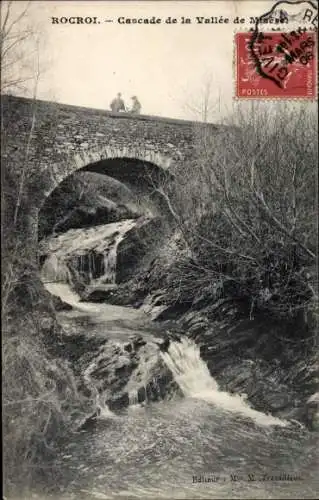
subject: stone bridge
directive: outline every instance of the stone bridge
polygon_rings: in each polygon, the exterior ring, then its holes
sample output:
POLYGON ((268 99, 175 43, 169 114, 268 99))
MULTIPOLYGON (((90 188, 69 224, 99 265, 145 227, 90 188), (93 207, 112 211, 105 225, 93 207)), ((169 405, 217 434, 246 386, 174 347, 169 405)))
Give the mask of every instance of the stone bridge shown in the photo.
POLYGON ((25 179, 25 188, 29 202, 25 205, 33 215, 33 220, 37 218, 37 213, 46 199, 61 182, 78 170, 83 169, 105 174, 135 187, 146 183, 148 173, 168 171, 173 173, 177 168, 183 168, 184 163, 195 158, 196 152, 196 138, 203 127, 208 127, 217 133, 222 127, 209 124, 143 115, 136 116, 125 113, 114 113, 98 109, 92 109, 57 103, 10 96, 3 96, 1 105, 2 112, 6 161, 13 164, 15 171, 24 171, 25 179))

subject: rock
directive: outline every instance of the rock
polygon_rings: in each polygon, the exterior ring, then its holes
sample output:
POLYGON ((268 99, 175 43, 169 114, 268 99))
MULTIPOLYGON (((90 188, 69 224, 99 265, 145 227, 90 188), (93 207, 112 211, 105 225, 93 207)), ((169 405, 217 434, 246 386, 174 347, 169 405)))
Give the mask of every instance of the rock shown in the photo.
MULTIPOLYGON (((159 321, 178 320, 184 312, 185 313, 190 308, 190 304, 186 303, 182 303, 178 304, 171 305, 156 306, 154 309, 154 317, 151 319, 154 321, 159 321)), ((151 315, 153 314, 151 311, 151 315)))
POLYGON ((113 399, 107 400, 107 405, 111 411, 119 411, 129 406, 129 397, 127 392, 125 392, 125 393, 118 397, 114 397, 113 399))
POLYGON ((135 350, 137 350, 141 347, 145 346, 147 343, 143 338, 141 335, 136 335, 138 336, 134 336, 131 340, 131 343, 133 346, 135 350))
POLYGON ((181 335, 179 333, 172 331, 168 331, 167 334, 169 337, 171 341, 181 342, 181 335))
POLYGON ((150 294, 145 297, 141 305, 141 309, 144 313, 148 315, 151 321, 161 320, 165 316, 165 312, 170 308, 165 302, 166 294, 164 290, 157 290, 155 294, 150 294))
POLYGON ((102 285, 88 285, 82 293, 81 295, 83 300, 91 302, 96 302, 98 303, 107 302, 114 292, 119 287, 115 284, 108 284, 102 285))
POLYGON ((54 333, 56 322, 55 324, 55 320, 53 317, 46 315, 43 314, 39 319, 39 323, 40 331, 45 335, 49 335, 54 333))
POLYGON ((186 314, 183 318, 183 323, 187 329, 188 333, 193 337, 197 334, 204 331, 209 325, 208 319, 204 314, 199 311, 190 311, 192 312, 186 314))
POLYGON ((119 243, 117 254, 117 282, 120 283, 128 280, 136 274, 139 264, 146 255, 149 254, 156 248, 163 237, 163 233, 164 229, 160 218, 151 218, 141 217, 135 227, 127 232, 124 239, 119 243))
POLYGON ((248 394, 248 399, 255 409, 268 413, 274 414, 280 416, 280 414, 288 409, 293 407, 293 392, 286 384, 282 383, 283 377, 276 373, 274 369, 274 374, 267 375, 266 370, 264 369, 260 369, 257 365, 257 369, 253 368, 251 377, 248 381, 248 389, 244 391, 248 394))
POLYGON ((51 297, 52 303, 53 301, 54 309, 57 311, 66 311, 71 310, 73 309, 71 305, 67 303, 66 303, 59 297, 52 295, 51 297))
POLYGON ((124 205, 120 206, 114 203, 110 202, 105 206, 90 207, 83 205, 81 205, 72 210, 62 219, 56 224, 54 228, 55 232, 65 232, 70 229, 90 227, 98 225, 111 223, 127 218, 135 217, 137 215, 131 211, 124 205))
POLYGON ((243 393, 249 394, 253 388, 253 369, 255 363, 251 360, 247 359, 246 361, 245 359, 238 363, 239 364, 234 364, 233 360, 230 360, 231 364, 222 371, 219 376, 221 381, 222 381, 221 386, 230 392, 243 393))
POLYGON ((275 390, 273 393, 273 387, 267 385, 267 382, 264 387, 265 391, 267 386, 267 394, 263 394, 264 401, 267 403, 269 410, 273 413, 283 410, 289 406, 292 400, 292 398, 287 389, 287 386, 283 385, 277 385, 275 390))
POLYGON ((164 341, 159 345, 161 351, 163 352, 167 352, 170 344, 170 340, 169 337, 166 337, 164 341))
POLYGON ((305 406, 301 411, 299 416, 303 422, 304 421, 308 428, 314 431, 319 431, 319 392, 314 393, 306 402, 305 406))
POLYGON ((159 349, 163 352, 167 352, 169 348, 171 342, 181 342, 181 335, 176 332, 167 331, 165 334, 164 340, 160 343, 157 345, 159 345, 159 349))
POLYGON ((91 430, 96 424, 97 423, 100 412, 100 410, 98 409, 90 416, 86 418, 82 424, 80 424, 76 430, 76 431, 91 430))
POLYGON ((146 313, 149 317, 151 321, 160 321, 165 317, 165 313, 168 309, 168 306, 164 305, 160 305, 158 306, 154 306, 148 311, 146 313))

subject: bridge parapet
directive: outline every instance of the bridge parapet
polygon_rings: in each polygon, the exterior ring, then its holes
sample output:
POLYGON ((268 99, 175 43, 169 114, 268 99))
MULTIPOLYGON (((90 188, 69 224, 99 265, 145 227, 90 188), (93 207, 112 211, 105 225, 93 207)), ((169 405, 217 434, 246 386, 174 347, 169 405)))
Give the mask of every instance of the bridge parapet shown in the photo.
POLYGON ((185 161, 193 158, 196 153, 194 146, 196 134, 201 127, 208 127, 217 132, 219 127, 215 125, 146 115, 131 115, 127 113, 113 113, 105 110, 80 107, 64 104, 4 95, 1 102, 3 119, 6 136, 6 154, 14 163, 17 173, 23 166, 26 170, 29 183, 29 191, 35 203, 41 205, 46 197, 68 176, 76 171, 96 162, 124 158, 152 164, 164 170, 182 167, 185 161), (28 156, 24 153, 28 144, 28 156))

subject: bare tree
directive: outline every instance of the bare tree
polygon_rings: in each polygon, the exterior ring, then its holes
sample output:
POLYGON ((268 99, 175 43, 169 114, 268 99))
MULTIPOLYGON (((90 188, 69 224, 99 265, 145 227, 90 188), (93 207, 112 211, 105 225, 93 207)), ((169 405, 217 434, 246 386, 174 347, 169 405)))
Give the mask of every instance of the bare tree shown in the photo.
POLYGON ((4 120, 4 102, 1 106, 1 155, 3 167, 2 176, 3 183, 2 192, 2 209, 6 216, 6 225, 10 225, 10 234, 6 239, 6 248, 10 249, 4 260, 5 273, 3 283, 3 312, 5 312, 8 298, 17 280, 15 269, 21 243, 16 234, 16 230, 27 180, 28 164, 30 154, 35 123, 36 107, 36 100, 40 75, 39 48, 39 36, 28 24, 27 14, 31 3, 7 1, 1 3, 1 23, 0 40, 1 62, 1 92, 5 94, 24 93, 31 88, 32 106, 29 128, 20 138, 24 160, 20 168, 10 162, 10 145, 12 141, 12 133, 10 139, 10 131, 11 125, 10 120, 4 120))
MULTIPOLYGON (((31 180, 30 158, 35 152, 35 145, 42 144, 36 118, 38 84, 40 78, 39 37, 35 30, 28 26, 28 10, 31 2, 1 2, 1 24, 0 41, 1 63, 1 94, 31 94, 29 113, 19 134, 14 133, 14 124, 11 119, 11 102, 9 97, 1 99, 2 125, 1 130, 2 186, 2 212, 4 236, 2 267, 3 278, 2 291, 3 374, 6 381, 3 387, 3 397, 4 415, 3 420, 5 449, 4 460, 4 482, 9 496, 17 496, 12 492, 16 487, 21 497, 20 488, 28 489, 42 453, 53 453, 54 439, 59 433, 58 421, 62 427, 67 424, 66 415, 69 408, 73 411, 79 400, 72 376, 63 362, 55 362, 48 353, 43 341, 43 318, 47 317, 54 326, 50 305, 45 302, 45 296, 41 288, 37 264, 34 258, 34 249, 27 245, 25 235, 25 214, 32 203, 28 196, 28 187, 31 180), (19 161, 15 161, 11 148, 19 148, 19 161), (74 406, 69 404, 70 394, 74 395, 74 406), (62 379, 65 390, 60 390, 62 379), (33 139, 37 132, 37 143, 33 139)), ((50 126, 54 127, 53 120, 50 126)))
POLYGON ((221 94, 220 89, 214 82, 214 78, 210 75, 206 76, 196 96, 189 97, 184 105, 185 108, 192 113, 194 117, 204 123, 211 121, 216 120, 216 116, 219 116, 221 112, 221 94))
POLYGON ((0 10, 1 14, 0 37, 1 75, 1 94, 25 93, 28 89, 33 87, 32 82, 38 79, 39 53, 39 34, 28 24, 28 14, 31 2, 16 2, 9 0, 1 3, 0 10))

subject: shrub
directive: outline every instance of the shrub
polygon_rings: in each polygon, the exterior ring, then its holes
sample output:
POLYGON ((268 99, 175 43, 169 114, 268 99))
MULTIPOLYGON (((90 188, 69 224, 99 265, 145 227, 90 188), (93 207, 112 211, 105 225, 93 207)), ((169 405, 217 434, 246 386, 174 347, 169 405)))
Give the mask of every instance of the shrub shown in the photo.
MULTIPOLYGON (((265 110, 253 108, 251 113, 238 112, 228 127, 217 130, 206 126, 197 133, 197 158, 193 163, 185 165, 184 170, 175 172, 175 183, 164 182, 158 189, 166 200, 190 250, 195 274, 205 274, 205 281, 222 281, 225 294, 245 298, 252 308, 266 311, 276 316, 294 316, 306 308, 315 307, 317 296, 315 261, 317 237, 316 218, 317 202, 316 166, 317 162, 316 115, 310 106, 283 106, 272 115, 265 110)), ((186 280, 182 270, 179 277, 182 282, 186 280)))

